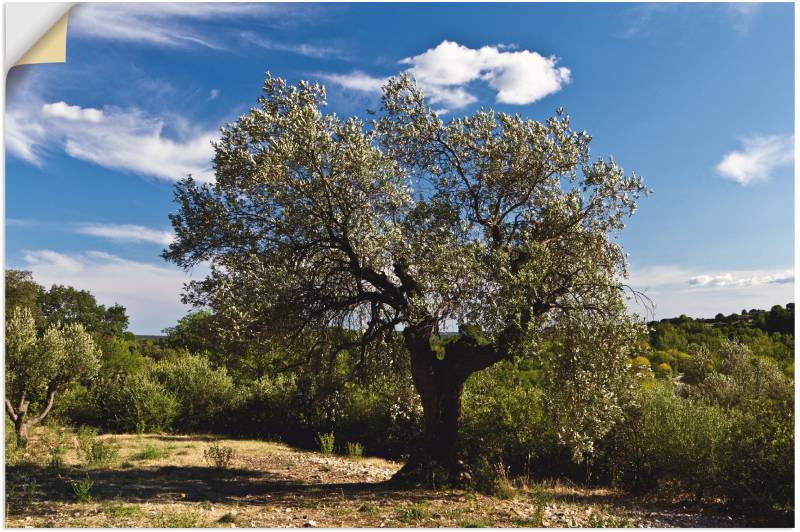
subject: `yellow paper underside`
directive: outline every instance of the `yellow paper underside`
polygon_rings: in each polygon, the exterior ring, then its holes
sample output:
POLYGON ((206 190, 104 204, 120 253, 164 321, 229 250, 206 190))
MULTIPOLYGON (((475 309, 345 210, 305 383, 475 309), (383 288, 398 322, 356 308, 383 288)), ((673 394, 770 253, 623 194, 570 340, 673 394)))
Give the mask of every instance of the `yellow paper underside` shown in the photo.
POLYGON ((66 62, 66 43, 68 20, 68 12, 63 17, 50 28, 36 43, 33 47, 28 50, 15 65, 32 64, 62 62, 66 62))

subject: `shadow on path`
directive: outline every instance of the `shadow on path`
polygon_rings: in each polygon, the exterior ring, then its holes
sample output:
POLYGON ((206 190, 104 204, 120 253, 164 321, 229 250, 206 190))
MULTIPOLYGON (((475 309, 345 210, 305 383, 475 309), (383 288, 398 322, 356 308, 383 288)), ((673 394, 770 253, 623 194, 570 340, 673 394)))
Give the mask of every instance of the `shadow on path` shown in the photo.
MULTIPOLYGON (((131 502, 211 502, 216 503, 245 502, 249 504, 304 505, 358 499, 368 500, 401 498, 412 501, 425 500, 432 495, 426 490, 406 490, 387 483, 324 483, 316 484, 290 480, 267 471, 244 469, 227 469, 219 470, 207 467, 179 466, 147 467, 124 469, 65 469, 60 471, 28 466, 10 466, 7 470, 7 487, 33 481, 37 487, 37 499, 68 502, 76 500, 70 481, 83 479, 88 475, 93 482, 91 494, 95 501, 121 499, 131 502)), ((449 498, 447 493, 436 492, 438 498, 449 498)), ((22 490, 7 489, 9 494, 22 490)))

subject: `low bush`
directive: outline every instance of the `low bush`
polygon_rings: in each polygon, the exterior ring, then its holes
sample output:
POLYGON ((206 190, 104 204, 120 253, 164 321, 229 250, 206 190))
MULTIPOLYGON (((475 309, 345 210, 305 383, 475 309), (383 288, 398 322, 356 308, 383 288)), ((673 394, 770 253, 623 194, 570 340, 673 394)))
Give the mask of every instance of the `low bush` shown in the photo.
POLYGON ((544 477, 570 471, 573 466, 567 449, 559 445, 551 417, 546 413, 543 403, 542 390, 531 381, 531 376, 517 370, 510 364, 502 364, 473 375, 466 384, 462 402, 462 415, 459 436, 460 454, 469 468, 482 471, 479 475, 490 477, 493 473, 492 464, 502 463, 507 466, 511 476, 544 477))
POLYGON ((78 431, 77 435, 78 447, 78 452, 88 466, 97 467, 108 466, 118 457, 118 449, 116 445, 113 441, 103 441, 99 439, 97 429, 90 427, 81 427, 78 431))
POLYGON ((363 456, 364 450, 363 446, 359 443, 353 442, 347 442, 346 447, 346 453, 348 457, 355 458, 359 458, 363 456))
POLYGON ((319 447, 320 453, 328 455, 333 454, 335 446, 335 437, 333 433, 321 433, 317 435, 317 440, 319 447))
POLYGON ((229 467, 235 458, 235 451, 230 447, 226 446, 222 446, 215 442, 215 443, 210 444, 203 454, 205 460, 209 465, 218 469, 224 469, 229 467))
POLYGON ((96 388, 95 397, 103 427, 113 431, 126 433, 163 432, 170 429, 178 411, 178 403, 174 396, 168 392, 164 386, 143 373, 130 375, 120 380, 106 381, 96 388))
POLYGON ((74 479, 69 481, 69 483, 75 496, 79 502, 87 503, 92 501, 92 497, 91 493, 94 483, 94 481, 87 475, 82 479, 74 479))
POLYGON ((667 481, 675 483, 682 489, 689 491, 699 498, 707 492, 716 490, 727 466, 726 460, 730 429, 730 418, 722 408, 712 405, 707 405, 677 396, 673 385, 667 381, 658 381, 642 389, 636 405, 628 410, 625 421, 619 424, 604 442, 601 459, 608 459, 612 480, 616 483, 635 491, 653 489, 667 481))
POLYGON ((151 378, 162 385, 167 392, 176 400, 176 415, 172 426, 174 430, 186 433, 201 431, 221 432, 229 427, 225 426, 238 398, 237 391, 232 379, 224 368, 212 368, 207 358, 197 355, 184 354, 180 356, 158 362, 151 371, 151 378))

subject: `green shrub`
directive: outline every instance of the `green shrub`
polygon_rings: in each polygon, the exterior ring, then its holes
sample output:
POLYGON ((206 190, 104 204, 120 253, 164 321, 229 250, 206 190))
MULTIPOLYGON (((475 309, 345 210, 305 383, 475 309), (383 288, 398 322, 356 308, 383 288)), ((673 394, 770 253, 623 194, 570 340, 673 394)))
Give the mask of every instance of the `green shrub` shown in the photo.
POLYGON ((671 382, 660 381, 642 390, 636 406, 628 411, 626 420, 619 424, 611 437, 605 450, 612 463, 613 476, 615 481, 636 491, 655 488, 662 481, 676 482, 681 488, 692 492, 699 498, 707 492, 717 490, 726 469, 731 425, 730 416, 721 408, 676 396, 671 382))
POLYGON ((97 405, 95 394, 91 390, 80 384, 75 384, 66 390, 54 405, 52 415, 53 419, 57 420, 64 424, 74 426, 88 425, 93 426, 97 426, 101 425, 101 415, 97 405))
POLYGON ((347 442, 346 447, 346 453, 348 457, 355 458, 359 458, 363 456, 364 450, 363 446, 359 443, 353 442, 347 442))
POLYGON ((87 503, 92 501, 91 491, 94 483, 87 474, 83 479, 71 480, 69 482, 74 494, 79 502, 87 503))
POLYGON ((209 465, 218 469, 223 469, 229 467, 235 458, 235 451, 230 447, 226 446, 222 446, 215 442, 209 445, 209 447, 203 452, 204 459, 209 465))
POLYGON ((335 437, 333 433, 321 433, 317 435, 317 440, 319 447, 320 453, 328 455, 333 454, 335 445, 335 437))
POLYGON ((118 457, 118 449, 116 445, 113 441, 103 441, 98 438, 97 429, 89 427, 81 427, 77 432, 78 451, 88 466, 97 467, 108 466, 118 457))
POLYGON ((659 364, 654 368, 654 372, 657 378, 667 378, 672 376, 672 367, 665 362, 659 364))
MULTIPOLYGON (((563 473, 570 463, 569 454, 565 448, 559 445, 551 417, 544 411, 542 390, 532 382, 533 376, 515 369, 511 364, 501 364, 475 374, 467 381, 463 395, 461 425, 458 434, 460 454, 469 468, 482 471, 477 474, 490 478, 494 473, 490 464, 502 463, 508 467, 512 476, 550 475, 563 473)), ((490 489, 485 485, 482 490, 490 489)))
MULTIPOLYGON (((243 391, 243 396, 231 418, 235 420, 232 430, 237 434, 287 440, 297 442, 291 436, 300 424, 294 402, 298 392, 295 380, 292 376, 281 375, 275 378, 263 377, 247 386, 243 391)), ((313 431, 309 443, 313 441, 313 431)))
POLYGON ((793 511, 794 493, 794 417, 793 408, 788 404, 783 410, 764 403, 752 402, 738 412, 734 419, 731 432, 731 444, 729 465, 725 472, 723 486, 724 494, 740 506, 755 508, 760 511, 793 511))
POLYGON ((229 414, 233 410, 237 397, 237 391, 232 379, 224 368, 213 369, 208 360, 202 356, 185 354, 185 355, 160 361, 152 370, 152 378, 163 386, 166 391, 177 400, 177 415, 174 422, 175 429, 184 432, 218 432, 223 429, 229 414))
POLYGON ((177 401, 161 384, 151 379, 144 373, 128 375, 125 379, 107 381, 97 388, 96 401, 105 427, 116 432, 162 432, 170 429, 177 413, 177 401))

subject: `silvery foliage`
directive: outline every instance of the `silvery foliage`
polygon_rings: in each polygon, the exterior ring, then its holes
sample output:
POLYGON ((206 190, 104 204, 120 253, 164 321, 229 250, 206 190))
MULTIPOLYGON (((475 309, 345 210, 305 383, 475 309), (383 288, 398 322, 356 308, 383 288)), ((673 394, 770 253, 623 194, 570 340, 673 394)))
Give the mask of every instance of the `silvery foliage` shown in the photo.
POLYGON ((100 364, 100 352, 90 336, 80 324, 70 324, 63 326, 56 324, 49 326, 40 336, 37 331, 34 319, 29 309, 18 307, 13 309, 7 319, 5 340, 6 354, 6 399, 11 401, 16 410, 20 404, 45 400, 50 392, 60 391, 70 383, 80 379, 91 379, 97 374, 100 364))
POLYGON ((591 440, 606 431, 619 412, 617 385, 623 378, 632 338, 642 329, 625 312, 621 281, 626 275, 625 254, 615 238, 645 192, 641 177, 627 173, 612 159, 591 159, 589 134, 571 129, 569 117, 561 110, 543 122, 483 109, 470 116, 444 121, 426 104, 422 91, 406 75, 391 80, 384 89, 381 108, 369 122, 324 113, 325 87, 301 81, 296 87, 268 74, 257 107, 224 128, 215 148, 216 183, 202 185, 188 178, 177 185, 179 212, 171 217, 178 238, 164 255, 186 269, 208 260, 212 271, 205 280, 189 284, 185 301, 211 307, 226 320, 226 333, 232 338, 280 337, 283 342, 304 342, 310 351, 321 349, 321 338, 333 325, 360 331, 364 347, 399 328, 431 322, 437 332, 463 323, 479 327, 482 342, 497 342, 500 357, 538 356, 541 341, 557 333, 563 337, 556 358, 546 361, 553 373, 551 399, 563 405, 563 439, 583 451, 591 451, 591 440))

